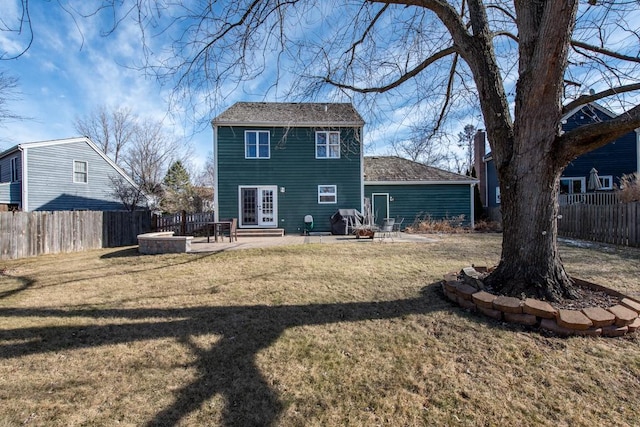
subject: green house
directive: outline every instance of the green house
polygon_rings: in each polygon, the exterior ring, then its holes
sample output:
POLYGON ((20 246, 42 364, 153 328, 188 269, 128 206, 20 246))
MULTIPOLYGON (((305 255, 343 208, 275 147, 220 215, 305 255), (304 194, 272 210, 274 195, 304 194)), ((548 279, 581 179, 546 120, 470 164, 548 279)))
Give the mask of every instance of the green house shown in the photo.
POLYGON ((331 231, 330 217, 340 208, 361 210, 364 200, 362 137, 364 121, 350 103, 266 103, 238 102, 212 120, 214 139, 215 179, 214 188, 214 205, 216 218, 238 218, 239 229, 264 228, 282 229, 286 234, 298 234, 304 232, 306 215, 313 216, 313 231, 331 231))
POLYGON ((370 200, 372 213, 377 223, 381 223, 383 218, 404 218, 403 228, 417 220, 427 218, 435 220, 459 218, 463 224, 473 226, 474 220, 474 186, 478 183, 476 179, 394 156, 384 157, 364 157, 364 179, 365 197, 370 200))

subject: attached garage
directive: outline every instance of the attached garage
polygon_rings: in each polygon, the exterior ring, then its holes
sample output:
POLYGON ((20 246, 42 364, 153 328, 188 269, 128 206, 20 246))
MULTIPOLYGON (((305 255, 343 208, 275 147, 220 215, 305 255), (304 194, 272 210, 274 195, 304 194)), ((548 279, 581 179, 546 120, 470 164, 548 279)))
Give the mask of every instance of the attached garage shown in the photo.
POLYGON ((364 196, 369 199, 376 223, 381 223, 383 218, 404 218, 403 227, 412 224, 416 219, 428 217, 435 220, 463 217, 463 225, 474 226, 474 186, 478 183, 476 179, 394 156, 364 157, 364 196))

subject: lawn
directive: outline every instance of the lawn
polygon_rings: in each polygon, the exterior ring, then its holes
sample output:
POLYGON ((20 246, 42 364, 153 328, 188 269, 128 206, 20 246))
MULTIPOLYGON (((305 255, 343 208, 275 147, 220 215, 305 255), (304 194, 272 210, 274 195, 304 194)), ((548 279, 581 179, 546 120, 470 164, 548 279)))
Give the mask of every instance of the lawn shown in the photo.
MULTIPOLYGON (((418 244, 366 242, 291 246, 193 255, 139 256, 133 247, 8 261, 0 267, 0 426, 156 425, 401 426, 430 425, 637 425, 640 396, 640 338, 635 334, 622 338, 560 338, 485 319, 458 309, 441 296, 437 283, 445 273, 469 264, 492 265, 499 259, 501 235, 491 234, 438 235, 435 242, 418 244)), ((561 253, 570 274, 640 296, 640 253, 637 249, 561 244, 561 253)))

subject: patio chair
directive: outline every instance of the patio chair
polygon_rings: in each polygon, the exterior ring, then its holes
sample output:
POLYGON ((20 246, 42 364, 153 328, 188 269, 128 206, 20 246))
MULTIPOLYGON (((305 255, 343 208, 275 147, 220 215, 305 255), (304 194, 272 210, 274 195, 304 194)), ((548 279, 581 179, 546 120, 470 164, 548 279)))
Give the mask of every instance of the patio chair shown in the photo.
POLYGON ((385 218, 380 228, 376 231, 381 242, 385 240, 388 236, 393 242, 393 238, 395 219, 393 218, 385 218))
POLYGON ((220 219, 221 224, 220 233, 222 239, 224 242, 224 236, 228 231, 229 240, 230 242, 237 241, 237 224, 238 218, 231 218, 229 219, 220 219))
POLYGON ((396 237, 400 237, 401 228, 402 224, 404 221, 404 217, 398 217, 395 219, 395 223, 393 225, 393 230, 395 234, 396 237))

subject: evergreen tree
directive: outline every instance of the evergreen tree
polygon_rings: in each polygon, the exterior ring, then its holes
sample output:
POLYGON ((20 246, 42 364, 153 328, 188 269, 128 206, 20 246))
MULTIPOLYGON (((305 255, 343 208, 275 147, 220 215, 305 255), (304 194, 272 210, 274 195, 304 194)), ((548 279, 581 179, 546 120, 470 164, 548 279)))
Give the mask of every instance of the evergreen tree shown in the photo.
POLYGON ((169 168, 163 180, 164 196, 161 205, 164 212, 171 213, 175 213, 184 210, 189 212, 193 210, 194 191, 189 173, 183 165, 181 161, 175 161, 169 168))

